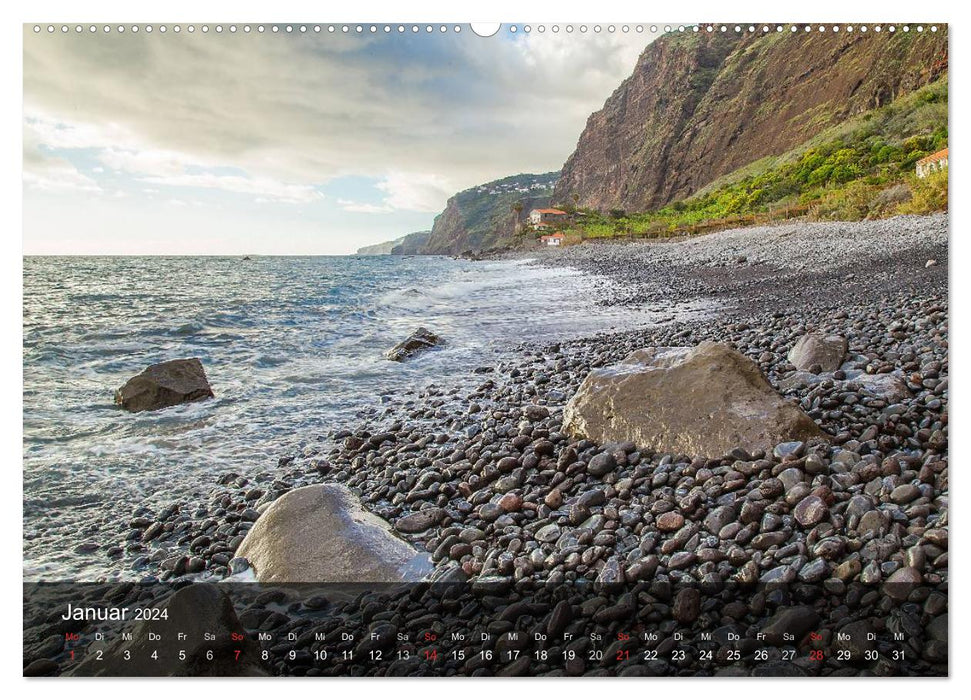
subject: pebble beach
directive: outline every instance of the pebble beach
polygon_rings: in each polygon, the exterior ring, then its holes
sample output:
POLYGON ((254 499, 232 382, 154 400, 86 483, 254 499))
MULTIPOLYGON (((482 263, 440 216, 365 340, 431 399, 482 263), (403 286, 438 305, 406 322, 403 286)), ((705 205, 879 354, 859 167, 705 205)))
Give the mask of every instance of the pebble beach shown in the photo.
MULTIPOLYGON (((358 496, 363 507, 428 558, 424 574, 432 580, 467 581, 498 594, 520 585, 594 583, 627 587, 664 581, 687 592, 694 585, 802 584, 815 587, 817 614, 872 626, 873 611, 898 604, 885 623, 913 628, 914 659, 928 669, 947 662, 948 496, 948 239, 946 215, 848 223, 789 223, 784 226, 725 231, 687 240, 591 243, 529 254, 532 265, 570 268, 598 276, 598 305, 661 313, 671 302, 709 304, 712 313, 549 344, 525 327, 512 359, 468 368, 474 380, 467 387, 433 386, 387 398, 345 425, 322 426, 299 452, 280 455, 277 468, 254 476, 223 472, 202 499, 180 500, 176 493, 163 509, 140 508, 118 526, 116 542, 102 543, 92 556, 133 555, 131 581, 219 580, 244 574, 251 565, 236 551, 270 505, 297 487, 339 483, 358 496), (827 439, 785 442, 756 452, 740 446, 721 456, 648 451, 627 440, 601 444, 569 434, 564 425, 564 409, 590 371, 613 365, 642 347, 695 347, 706 340, 727 345, 751 360, 781 397, 803 409, 827 439), (847 356, 836 371, 800 371, 789 362, 788 352, 807 332, 845 337, 847 356), (862 586, 876 594, 854 598, 849 592, 862 586), (893 392, 874 377, 894 376, 893 392)), ((764 601, 747 605, 673 592, 668 612, 683 625, 702 624, 716 610, 724 624, 772 615, 764 601)), ((307 632, 311 620, 258 613, 249 616, 252 625, 307 632)))

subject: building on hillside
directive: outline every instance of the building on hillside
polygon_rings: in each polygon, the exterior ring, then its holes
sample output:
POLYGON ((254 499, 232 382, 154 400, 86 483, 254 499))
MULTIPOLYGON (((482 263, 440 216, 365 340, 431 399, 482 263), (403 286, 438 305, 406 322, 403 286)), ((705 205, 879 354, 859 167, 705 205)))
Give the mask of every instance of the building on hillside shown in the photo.
POLYGON ((569 217, 568 213, 561 210, 549 208, 543 209, 534 209, 529 212, 529 221, 535 228, 547 228, 558 223, 566 221, 569 217))
POLYGON ((561 232, 557 232, 550 235, 545 235, 540 238, 541 244, 547 246, 561 246, 565 239, 565 234, 561 232))
POLYGON ((948 148, 946 148, 919 160, 916 164, 916 174, 918 178, 923 178, 934 172, 945 170, 948 168, 948 148))

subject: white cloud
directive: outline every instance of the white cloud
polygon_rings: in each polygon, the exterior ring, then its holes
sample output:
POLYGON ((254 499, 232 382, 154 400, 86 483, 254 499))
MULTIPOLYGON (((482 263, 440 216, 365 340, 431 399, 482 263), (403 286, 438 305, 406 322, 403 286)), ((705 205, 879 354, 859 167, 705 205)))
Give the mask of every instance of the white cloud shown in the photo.
POLYGON ((78 171, 76 167, 67 161, 59 158, 46 158, 41 160, 35 160, 28 169, 26 158, 23 180, 26 187, 35 190, 50 193, 101 193, 102 189, 94 180, 78 171))
POLYGON ((227 192, 252 195, 262 200, 297 204, 310 202, 321 198, 320 193, 312 186, 288 184, 265 178, 257 178, 229 175, 219 175, 210 173, 192 174, 177 174, 179 175, 138 177, 141 182, 172 187, 186 187, 222 190, 227 192))
MULTIPOLYGON (((564 163, 588 117, 632 70, 638 54, 653 36, 629 34, 534 34, 484 41, 468 34, 412 37, 307 36, 283 37, 230 35, 205 39, 185 35, 86 35, 77 41, 53 41, 28 31, 24 38, 25 105, 30 109, 71 116, 72 121, 104 125, 94 130, 77 126, 55 129, 59 144, 110 143, 123 150, 134 135, 140 151, 150 151, 165 164, 164 154, 181 154, 193 161, 240 169, 257 177, 298 184, 320 183, 347 174, 381 177, 388 172, 430 172, 447 179, 456 190, 516 172, 553 170, 564 163)), ((401 195, 422 207, 431 207, 429 198, 401 195)))
POLYGON ((135 137, 131 131, 115 122, 93 123, 72 123, 61 120, 49 114, 25 110, 24 128, 25 132, 25 141, 34 144, 42 144, 52 149, 78 149, 103 147, 108 144, 119 144, 133 141, 135 137))
POLYGON ((204 167, 201 163, 187 155, 179 152, 147 148, 139 150, 135 146, 124 149, 102 143, 98 159, 107 167, 116 171, 149 176, 163 177, 183 175, 188 167, 204 167))
MULTIPOLYGON (((53 185, 44 179, 45 162, 51 159, 44 154, 51 149, 68 152, 80 149, 93 150, 103 167, 94 168, 93 172, 104 172, 104 166, 117 174, 126 174, 141 182, 172 187, 193 187, 253 195, 263 200, 287 203, 304 203, 319 199, 320 195, 312 185, 286 183, 273 178, 198 172, 218 167, 215 162, 179 151, 149 147, 129 130, 110 124, 105 128, 90 124, 66 122, 38 112, 30 112, 25 119, 24 127, 25 161, 25 177, 35 188, 53 190, 53 185)), ((101 190, 92 179, 84 177, 90 191, 101 190)), ((158 189, 142 188, 145 193, 154 194, 158 189)), ((70 165, 64 158, 56 158, 63 165, 70 165)), ((66 183, 65 174, 59 175, 66 183)))
POLYGON ((374 186, 386 194, 380 204, 356 202, 352 200, 342 199, 336 201, 344 211, 356 213, 383 214, 401 211, 437 213, 442 210, 447 200, 456 190, 444 176, 428 173, 393 172, 387 175, 374 186))
POLYGON ((344 199, 340 199, 336 202, 345 211, 355 213, 378 214, 385 214, 393 212, 393 208, 385 204, 378 205, 369 203, 362 203, 344 199))
POLYGON ((425 212, 440 212, 448 197, 454 194, 454 188, 446 178, 438 174, 395 172, 386 176, 376 187, 387 193, 385 204, 392 209, 425 212))

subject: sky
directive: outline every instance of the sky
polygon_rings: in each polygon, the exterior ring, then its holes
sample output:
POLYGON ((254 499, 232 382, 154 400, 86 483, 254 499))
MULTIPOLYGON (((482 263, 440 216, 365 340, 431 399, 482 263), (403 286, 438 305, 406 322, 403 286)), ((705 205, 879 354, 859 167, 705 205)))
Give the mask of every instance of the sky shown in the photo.
POLYGON ((464 24, 459 32, 396 31, 356 32, 300 30, 265 32, 194 31, 128 31, 36 32, 24 26, 23 184, 24 254, 341 254, 429 227, 452 193, 514 173, 557 171, 572 151, 587 119, 631 72, 641 51, 656 35, 648 31, 557 32, 511 32, 506 24, 495 37, 478 37, 464 24))

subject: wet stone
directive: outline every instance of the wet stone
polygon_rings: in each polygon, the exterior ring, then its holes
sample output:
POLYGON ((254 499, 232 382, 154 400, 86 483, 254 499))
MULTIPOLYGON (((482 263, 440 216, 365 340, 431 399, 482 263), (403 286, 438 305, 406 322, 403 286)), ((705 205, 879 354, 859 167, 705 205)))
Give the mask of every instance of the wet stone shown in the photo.
POLYGON ((666 532, 673 532, 678 530, 684 525, 685 519, 680 513, 672 512, 667 512, 658 517, 656 524, 659 531, 666 532))
POLYGON ((539 529, 535 534, 535 539, 540 542, 547 543, 554 542, 560 537, 561 531, 560 527, 554 523, 545 526, 539 529))
POLYGON ((588 462, 587 469, 588 473, 595 476, 603 476, 613 471, 616 467, 616 460, 612 454, 604 452, 596 455, 588 462))
POLYGON ((920 488, 912 484, 903 484, 893 489, 890 496, 892 502, 901 505, 909 503, 915 500, 921 496, 920 488))
POLYGON ((783 461, 791 459, 795 459, 801 456, 806 445, 800 441, 792 441, 778 444, 773 450, 773 454, 778 460, 783 461))
POLYGON ((823 500, 817 496, 811 495, 798 502, 793 512, 795 519, 805 528, 813 527, 822 521, 828 514, 828 508, 823 500))

